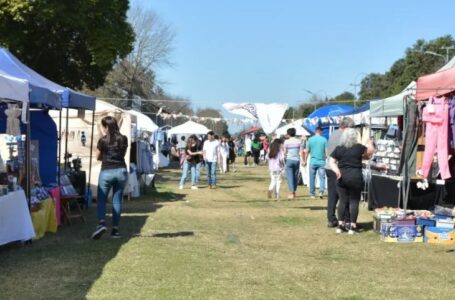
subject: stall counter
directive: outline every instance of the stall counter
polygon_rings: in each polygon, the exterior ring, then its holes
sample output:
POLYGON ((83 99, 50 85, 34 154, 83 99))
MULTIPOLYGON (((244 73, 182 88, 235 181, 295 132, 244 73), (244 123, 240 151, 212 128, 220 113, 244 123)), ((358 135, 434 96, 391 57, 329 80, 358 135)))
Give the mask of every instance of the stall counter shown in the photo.
POLYGON ((6 195, 0 196, 0 245, 1 245, 16 241, 26 241, 35 238, 35 233, 25 194, 23 190, 19 190, 14 192, 10 192, 6 195))

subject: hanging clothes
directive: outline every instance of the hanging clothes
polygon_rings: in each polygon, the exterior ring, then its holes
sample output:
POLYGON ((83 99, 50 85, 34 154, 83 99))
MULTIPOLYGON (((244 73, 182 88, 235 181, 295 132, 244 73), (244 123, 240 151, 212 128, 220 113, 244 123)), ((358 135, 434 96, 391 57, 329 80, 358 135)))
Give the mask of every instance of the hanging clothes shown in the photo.
POLYGON ((147 142, 141 140, 137 142, 137 154, 138 152, 137 159, 137 170, 138 174, 150 174, 154 172, 153 165, 153 156, 151 151, 150 146, 147 142))
POLYGON ((454 149, 455 151, 455 97, 451 97, 453 98, 449 100, 449 109, 450 131, 450 143, 451 149, 454 149))
POLYGON ((425 148, 422 166, 422 175, 427 178, 431 169, 435 153, 437 153, 437 158, 441 176, 442 179, 447 179, 451 177, 448 160, 448 146, 449 106, 446 98, 444 97, 439 98, 434 97, 429 100, 429 102, 423 110, 422 119, 426 124, 425 139, 425 148))
POLYGON ((4 110, 6 117, 7 115, 6 133, 13 136, 17 136, 21 135, 20 127, 20 123, 19 116, 21 116, 22 111, 18 108, 16 104, 8 104, 8 109, 4 110))

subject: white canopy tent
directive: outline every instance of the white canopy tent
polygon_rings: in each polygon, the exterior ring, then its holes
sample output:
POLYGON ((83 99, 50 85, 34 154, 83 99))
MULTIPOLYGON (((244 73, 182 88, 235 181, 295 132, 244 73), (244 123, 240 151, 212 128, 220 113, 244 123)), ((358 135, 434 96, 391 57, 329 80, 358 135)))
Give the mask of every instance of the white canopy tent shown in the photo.
POLYGON ((133 110, 128 110, 127 113, 136 116, 136 122, 137 130, 142 131, 154 132, 160 128, 151 120, 151 118, 144 114, 140 112, 133 110))
POLYGON ((279 136, 283 136, 287 134, 287 130, 290 128, 295 128, 296 130, 296 135, 299 136, 310 136, 311 134, 306 130, 302 127, 304 121, 302 118, 291 123, 281 127, 275 130, 275 133, 279 136))
POLYGON ((199 124, 190 120, 185 123, 178 126, 174 127, 167 132, 168 135, 177 134, 182 134, 180 135, 187 134, 207 134, 210 130, 205 126, 201 124, 199 124))

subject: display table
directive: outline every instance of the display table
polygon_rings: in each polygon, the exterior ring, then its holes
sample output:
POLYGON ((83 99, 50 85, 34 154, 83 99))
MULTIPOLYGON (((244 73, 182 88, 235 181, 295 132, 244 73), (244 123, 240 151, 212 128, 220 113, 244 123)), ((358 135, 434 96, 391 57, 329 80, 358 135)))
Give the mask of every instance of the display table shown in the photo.
MULTIPOLYGON (((403 179, 399 176, 394 176, 379 174, 372 174, 369 184, 368 199, 368 206, 370 210, 377 208, 388 207, 403 207, 403 200, 400 196, 401 191, 400 191, 399 185, 403 179)), ((411 179, 409 192, 408 209, 421 209, 430 210, 446 196, 445 187, 431 183, 426 190, 418 189, 416 184, 418 180, 411 179)))
POLYGON ((369 209, 372 209, 386 207, 399 207, 400 205, 399 201, 400 197, 399 196, 400 190, 399 185, 401 182, 401 177, 395 176, 391 176, 379 174, 371 174, 371 178, 369 183, 368 198, 368 205, 369 209))
POLYGON ((36 239, 40 239, 44 236, 46 232, 50 232, 54 233, 57 232, 57 220, 55 210, 55 205, 52 199, 50 198, 41 201, 41 209, 35 212, 32 212, 32 220, 33 226, 35 230, 36 235, 36 239))
POLYGON ((28 208, 25 194, 23 190, 19 190, 0 197, 0 245, 1 245, 16 241, 26 241, 35 237, 35 233, 32 222, 30 213, 28 208))

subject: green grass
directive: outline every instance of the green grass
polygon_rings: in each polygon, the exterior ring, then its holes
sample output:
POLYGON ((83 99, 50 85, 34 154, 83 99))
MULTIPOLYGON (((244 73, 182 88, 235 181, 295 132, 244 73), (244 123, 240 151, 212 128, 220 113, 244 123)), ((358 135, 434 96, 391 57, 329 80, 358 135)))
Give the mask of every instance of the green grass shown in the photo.
MULTIPOLYGON (((0 299, 272 299, 452 299, 455 280, 455 255, 452 247, 421 244, 394 244, 381 242, 378 235, 370 230, 357 236, 336 235, 333 229, 326 228, 326 200, 310 200, 304 188, 299 188, 296 201, 276 201, 265 198, 269 178, 266 167, 253 168, 238 168, 240 172, 221 175, 218 189, 209 191, 203 183, 198 191, 178 189, 179 170, 161 170, 156 191, 149 191, 142 198, 125 202, 121 226, 122 239, 115 240, 104 237, 98 241, 88 239, 95 225, 95 207, 86 211, 89 225, 77 223, 59 228, 58 234, 50 234, 28 246, 0 248, 0 299)), ((371 213, 362 207, 359 222, 369 225, 372 220, 371 213)), ((284 181, 281 195, 287 195, 284 181)))

